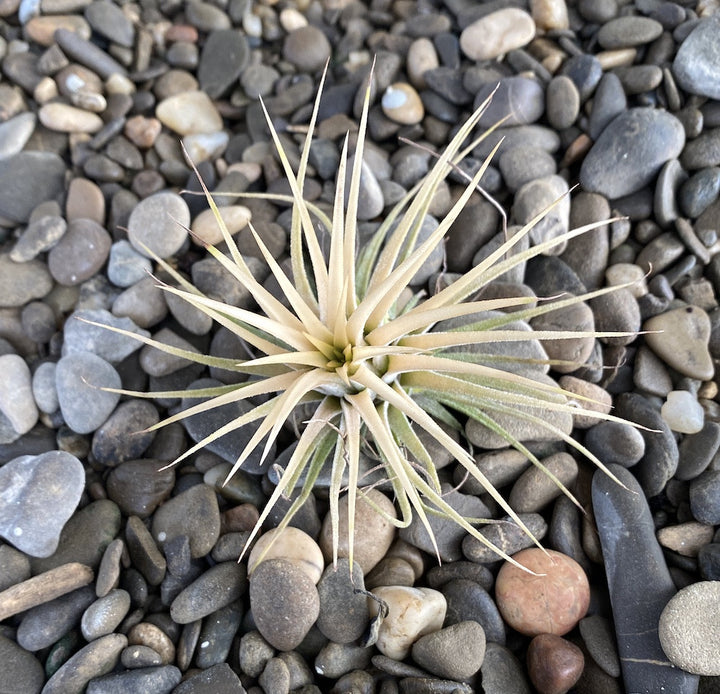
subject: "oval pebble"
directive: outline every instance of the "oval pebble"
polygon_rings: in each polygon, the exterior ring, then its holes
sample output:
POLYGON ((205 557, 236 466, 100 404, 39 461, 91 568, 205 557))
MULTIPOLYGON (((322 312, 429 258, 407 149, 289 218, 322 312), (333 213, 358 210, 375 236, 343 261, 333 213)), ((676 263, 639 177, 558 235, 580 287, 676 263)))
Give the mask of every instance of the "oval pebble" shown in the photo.
POLYGON ((405 125, 413 125, 421 122, 424 116, 424 108, 421 100, 418 94, 412 86, 406 83, 396 83, 389 86, 383 95, 381 103, 384 114, 393 121, 405 125))
POLYGON ((281 559, 294 563, 305 572, 315 585, 319 582, 325 567, 322 551, 318 545, 308 534, 296 527, 289 526, 281 531, 275 528, 268 531, 258 538, 253 547, 248 558, 248 572, 251 576, 261 561, 272 559, 281 559))
POLYGON ((250 582, 250 605, 257 628, 268 643, 280 650, 287 651, 294 649, 301 643, 318 617, 320 608, 319 596, 316 587, 304 571, 295 564, 281 559, 271 559, 260 564, 253 573, 250 582))
POLYGON ((531 680, 540 694, 564 694, 576 684, 583 672, 584 664, 584 656, 581 649, 576 645, 559 636, 552 634, 541 634, 532 638, 527 653, 527 665, 531 680))
POLYGON ((187 91, 167 97, 157 105, 155 112, 156 117, 167 127, 181 135, 189 135, 199 133, 214 133, 222 130, 223 125, 222 118, 210 98, 203 91, 187 91))
POLYGON ((308 72, 313 72, 323 67, 331 54, 331 46, 325 34, 318 28, 310 24, 296 29, 288 34, 283 44, 283 56, 301 71, 308 72))
POLYGON ((477 20, 465 28, 460 35, 460 48, 467 57, 476 61, 492 60, 510 51, 527 45, 535 36, 536 27, 532 17, 526 11, 516 8, 505 8, 489 14, 477 20))
POLYGON ((88 642, 108 634, 112 633, 124 618, 129 610, 131 604, 129 592, 121 589, 116 589, 111 591, 105 596, 97 600, 84 611, 81 620, 81 628, 83 636, 88 642))
POLYGON ((485 653, 485 635, 481 625, 474 621, 465 621, 450 626, 419 638, 412 646, 412 659, 422 667, 438 677, 451 680, 467 680, 481 668, 485 653))
POLYGON ((69 222, 65 233, 49 252, 48 257, 48 267, 54 279, 59 283, 66 286, 78 285, 94 276, 101 269, 108 257, 112 243, 112 239, 106 230, 98 223, 88 218, 80 218, 69 222))
POLYGON ((128 221, 128 240, 138 252, 147 257, 159 256, 161 258, 166 258, 179 251, 187 237, 187 228, 190 224, 190 212, 186 202, 177 194, 170 192, 162 192, 151 196, 141 201, 133 210, 128 221))
POLYGON ((676 666, 690 673, 712 677, 720 676, 720 614, 717 609, 717 605, 720 600, 720 581, 700 581, 684 588, 671 598, 661 613, 658 625, 658 635, 663 649, 669 660, 676 666))

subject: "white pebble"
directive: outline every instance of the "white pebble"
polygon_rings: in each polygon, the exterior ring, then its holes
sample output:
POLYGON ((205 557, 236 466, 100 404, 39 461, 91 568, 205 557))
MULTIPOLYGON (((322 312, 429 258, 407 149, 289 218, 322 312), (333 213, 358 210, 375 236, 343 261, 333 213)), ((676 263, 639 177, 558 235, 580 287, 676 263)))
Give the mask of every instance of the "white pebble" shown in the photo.
POLYGON ((693 394, 687 391, 682 390, 669 392, 666 402, 661 409, 661 415, 663 419, 673 431, 686 434, 694 434, 702 430, 704 423, 704 412, 701 405, 693 394))

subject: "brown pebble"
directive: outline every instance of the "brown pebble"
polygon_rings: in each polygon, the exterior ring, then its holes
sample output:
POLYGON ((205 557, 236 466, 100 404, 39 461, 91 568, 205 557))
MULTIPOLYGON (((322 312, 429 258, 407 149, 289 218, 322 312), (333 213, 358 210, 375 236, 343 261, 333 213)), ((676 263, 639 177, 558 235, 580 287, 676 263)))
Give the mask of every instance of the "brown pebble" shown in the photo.
POLYGON ((105 197, 97 184, 85 178, 75 178, 69 183, 66 205, 66 218, 68 222, 81 218, 87 218, 91 219, 101 226, 105 224, 105 197))
POLYGON ((562 635, 570 631, 586 613, 589 605, 590 591, 587 577, 581 566, 569 556, 553 550, 530 548, 513 555, 514 560, 529 570, 524 570, 509 562, 504 563, 496 579, 496 599, 499 610, 507 623, 521 633, 532 636, 544 633, 562 635))
POLYGON ((221 518, 221 534, 232 532, 252 531, 259 518, 259 513, 256 507, 251 504, 246 503, 233 507, 222 513, 221 518))
POLYGON ((173 662, 175 658, 175 648, 171 639, 157 626, 148 622, 141 622, 133 627, 128 633, 128 645, 143 645, 149 647, 159 654, 162 660, 163 664, 169 664, 173 662))
POLYGON ((146 149, 152 147, 161 131, 162 126, 159 120, 155 118, 148 118, 140 115, 136 115, 128 119, 125 125, 124 132, 125 136, 134 144, 139 147, 146 149))
POLYGON ((527 653, 527 665, 530 678, 540 694, 565 694, 576 684, 582 674, 584 667, 584 656, 581 649, 574 644, 554 634, 540 634, 531 641, 527 653))
POLYGON ((15 585, 0 593, 0 621, 36 606, 47 602, 91 583, 94 577, 94 572, 89 566, 75 562, 71 562, 42 573, 15 585))
POLYGON ((198 39, 198 31, 194 26, 178 24, 176 25, 171 25, 165 33, 164 37, 167 42, 178 42, 197 43, 198 39))

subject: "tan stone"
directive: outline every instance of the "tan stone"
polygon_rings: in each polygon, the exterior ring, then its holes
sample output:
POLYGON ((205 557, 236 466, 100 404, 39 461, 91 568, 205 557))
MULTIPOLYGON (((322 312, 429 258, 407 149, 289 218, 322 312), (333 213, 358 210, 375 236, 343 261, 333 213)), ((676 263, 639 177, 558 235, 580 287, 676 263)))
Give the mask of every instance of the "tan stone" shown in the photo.
MULTIPOLYGON (((374 589, 373 593, 387 604, 389 610, 387 615, 380 626, 376 646, 381 653, 396 660, 402 660, 408 655, 414 642, 422 636, 441 629, 446 615, 447 605, 444 595, 438 591, 428 588, 417 588, 405 586, 382 586, 374 589)), ((371 615, 375 616, 378 612, 378 601, 368 598, 371 615)))
POLYGON ((96 133, 103 127, 104 123, 101 117, 94 113, 87 111, 59 102, 45 103, 38 112, 40 122, 50 130, 68 133, 96 133))
POLYGON ((489 14, 477 20, 464 29, 460 37, 460 47, 467 57, 475 61, 492 60, 512 50, 523 47, 529 43, 534 38, 536 29, 534 19, 526 12, 517 8, 505 8, 489 14))
MULTIPOLYGON (((218 245, 223 239, 222 233, 212 210, 203 210, 192 223, 191 229, 194 235, 193 241, 197 243, 202 242, 212 245, 218 245)), ((242 229, 246 227, 251 218, 251 212, 248 208, 241 205, 233 205, 219 208, 220 216, 225 224, 230 235, 235 235, 242 229)))
POLYGON ((399 82, 389 86, 383 95, 381 103, 384 114, 390 119, 397 123, 405 125, 413 125, 421 122, 424 116, 424 107, 420 98, 417 92, 410 84, 403 82, 399 82))
POLYGON ((216 132, 221 130, 223 126, 222 118, 210 98, 203 91, 187 91, 169 97, 160 102, 156 108, 156 116, 165 126, 182 135, 216 132))
POLYGON ((289 525, 280 532, 276 527, 263 534, 256 542, 248 558, 248 575, 252 573, 259 563, 271 559, 283 559, 296 565, 317 585, 322 575, 325 565, 322 552, 318 544, 305 532, 289 525))

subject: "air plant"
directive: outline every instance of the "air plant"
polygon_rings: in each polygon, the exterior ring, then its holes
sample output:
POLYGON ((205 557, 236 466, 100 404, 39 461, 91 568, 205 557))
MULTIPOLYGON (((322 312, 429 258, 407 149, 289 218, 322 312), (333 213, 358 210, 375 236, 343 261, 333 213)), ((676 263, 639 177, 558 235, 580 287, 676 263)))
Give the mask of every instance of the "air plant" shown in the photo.
POLYGON ((435 543, 428 514, 448 517, 505 559, 510 559, 477 530, 478 523, 492 520, 464 518, 443 497, 436 467, 418 431, 439 443, 529 536, 531 532, 478 468, 469 450, 447 432, 449 427, 462 432, 462 418, 475 419, 542 468, 542 463, 495 419, 500 413, 540 424, 606 471, 602 463, 567 433, 537 415, 537 410, 615 418, 585 409, 583 400, 554 384, 507 370, 484 359, 481 346, 493 343, 602 337, 602 333, 518 330, 511 324, 609 292, 610 288, 536 304, 526 297, 485 300, 474 298, 482 288, 512 268, 606 222, 586 225, 522 251, 515 247, 552 208, 545 210, 459 279, 430 296, 416 290, 407 298, 413 276, 439 245, 469 199, 477 192, 492 155, 468 178, 464 191, 427 239, 419 241, 419 230, 439 185, 487 134, 470 139, 489 98, 465 121, 429 171, 386 216, 368 243, 358 250, 357 212, 370 99, 369 82, 357 133, 353 166, 349 166, 349 135, 343 143, 331 216, 302 197, 322 87, 321 82, 296 173, 263 104, 267 123, 292 195, 248 194, 293 204, 289 251, 293 278, 287 276, 250 223, 250 230, 285 299, 280 301, 255 279, 224 224, 212 196, 204 189, 228 250, 207 246, 208 253, 255 297, 257 309, 240 308, 202 294, 162 258, 154 258, 178 286, 160 285, 217 321, 250 346, 254 356, 243 361, 198 354, 126 332, 146 344, 197 363, 247 374, 243 383, 201 389, 158 393, 120 392, 137 397, 199 398, 203 401, 165 419, 153 429, 238 401, 251 401, 252 410, 228 422, 184 452, 173 465, 240 427, 251 426, 254 433, 228 473, 228 481, 261 444, 265 460, 285 423, 299 407, 314 409, 247 543, 248 548, 275 505, 299 488, 279 528, 284 528, 312 492, 323 467, 330 465, 329 503, 335 562, 338 558, 339 499, 347 488, 349 560, 352 564, 355 507, 358 497, 365 497, 358 471, 362 453, 371 452, 383 467, 401 517, 389 519, 397 526, 407 526, 415 513, 435 543), (468 318, 462 328, 443 329, 443 321, 468 318))

